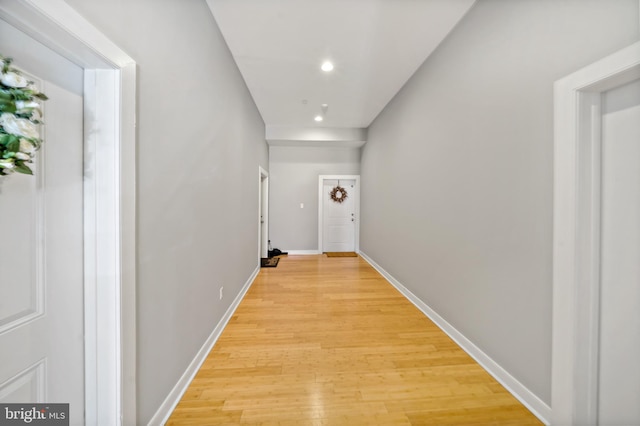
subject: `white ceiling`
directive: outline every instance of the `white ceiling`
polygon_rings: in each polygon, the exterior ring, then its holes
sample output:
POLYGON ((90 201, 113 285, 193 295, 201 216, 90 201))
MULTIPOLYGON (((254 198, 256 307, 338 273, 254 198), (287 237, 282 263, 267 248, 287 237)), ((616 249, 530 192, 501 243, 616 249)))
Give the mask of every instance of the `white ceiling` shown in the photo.
POLYGON ((267 127, 328 128, 366 128, 465 14, 473 4, 475 0, 206 0, 242 74, 267 127), (331 60, 336 68, 328 74, 319 69, 323 60, 331 60), (324 122, 316 123, 313 118, 322 112, 321 104, 328 104, 324 122))

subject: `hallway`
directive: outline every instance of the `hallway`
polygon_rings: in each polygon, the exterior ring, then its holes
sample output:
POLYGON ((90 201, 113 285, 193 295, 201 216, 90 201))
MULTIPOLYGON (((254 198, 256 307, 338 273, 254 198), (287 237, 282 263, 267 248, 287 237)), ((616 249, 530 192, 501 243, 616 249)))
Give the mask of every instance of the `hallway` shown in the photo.
POLYGON ((532 414, 361 258, 328 258, 324 256, 283 256, 277 268, 263 268, 167 423, 171 425, 266 424, 290 425, 319 424, 369 425, 373 424, 434 425, 441 424, 514 425, 541 424, 532 414))

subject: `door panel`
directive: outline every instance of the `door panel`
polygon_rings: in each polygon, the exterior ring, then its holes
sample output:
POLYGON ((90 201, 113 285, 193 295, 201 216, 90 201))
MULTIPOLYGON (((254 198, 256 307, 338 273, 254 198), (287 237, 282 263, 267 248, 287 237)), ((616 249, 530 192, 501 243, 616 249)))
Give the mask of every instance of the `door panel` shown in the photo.
POLYGON ((45 360, 41 360, 32 366, 22 371, 11 378, 5 381, 0 389, 0 401, 10 403, 14 402, 17 403, 28 401, 43 401, 45 390, 44 382, 45 372, 45 360))
MULTIPOLYGON (((15 179, 4 178, 0 177, 0 224, 11 224, 5 231, 13 244, 0 244, 0 265, 8 265, 0 270, 0 292, 4 297, 0 298, 0 333, 14 328, 43 314, 44 286, 44 265, 43 246, 37 242, 44 240, 42 199, 42 164, 39 160, 33 168, 36 178, 19 175, 14 175, 15 179), (23 232, 29 230, 28 234, 23 232)), ((42 87, 42 83, 31 76, 29 77, 42 87)))
POLYGON ((0 245, 0 402, 70 403, 70 424, 84 424, 83 253, 83 199, 82 195, 83 153, 83 70, 0 19, 0 53, 14 58, 14 65, 27 73, 50 99, 43 106, 45 124, 41 130, 45 144, 38 153, 34 177, 15 174, 0 179, 0 221, 3 225, 3 241, 0 245))
POLYGON ((640 424, 640 368, 637 362, 640 358, 640 79, 610 91, 603 95, 602 144, 602 211, 601 292, 598 411, 599 424, 640 424))

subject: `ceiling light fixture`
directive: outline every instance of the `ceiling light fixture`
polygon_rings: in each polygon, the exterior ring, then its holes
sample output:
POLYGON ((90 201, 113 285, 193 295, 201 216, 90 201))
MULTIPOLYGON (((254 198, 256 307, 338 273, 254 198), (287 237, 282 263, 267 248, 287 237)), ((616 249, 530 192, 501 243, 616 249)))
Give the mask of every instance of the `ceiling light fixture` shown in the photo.
POLYGON ((317 115, 314 119, 316 122, 320 122, 323 121, 323 117, 321 115, 317 115))
POLYGON ((322 63, 321 68, 323 71, 328 72, 332 71, 334 69, 334 65, 330 61, 326 61, 322 63))

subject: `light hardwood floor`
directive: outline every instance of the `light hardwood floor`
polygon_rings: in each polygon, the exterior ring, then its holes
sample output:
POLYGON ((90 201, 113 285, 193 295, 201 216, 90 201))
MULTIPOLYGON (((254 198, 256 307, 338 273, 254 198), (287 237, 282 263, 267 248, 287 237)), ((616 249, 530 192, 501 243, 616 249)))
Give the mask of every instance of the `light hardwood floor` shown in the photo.
POLYGON ((166 425, 212 425, 235 424, 297 425, 522 425, 541 424, 534 416, 438 328, 361 258, 328 258, 324 256, 283 256, 277 268, 263 268, 166 425))

